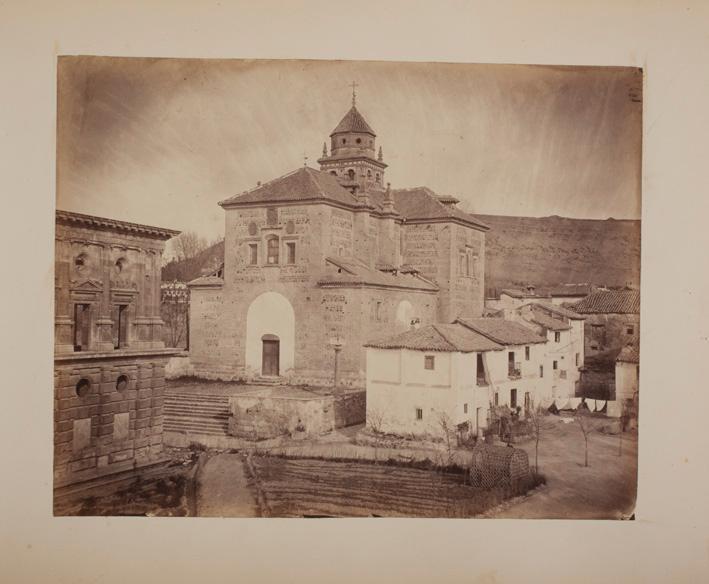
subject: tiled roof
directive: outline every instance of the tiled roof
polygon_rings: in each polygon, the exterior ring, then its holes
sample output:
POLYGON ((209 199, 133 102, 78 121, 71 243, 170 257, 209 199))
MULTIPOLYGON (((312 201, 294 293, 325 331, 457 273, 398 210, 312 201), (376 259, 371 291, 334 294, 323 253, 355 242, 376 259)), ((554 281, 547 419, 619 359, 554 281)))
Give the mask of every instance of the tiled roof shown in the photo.
POLYGON ((488 226, 474 216, 459 209, 451 204, 444 204, 445 197, 440 197, 430 189, 425 186, 405 189, 392 189, 392 194, 396 211, 405 217, 408 221, 438 219, 442 220, 449 219, 456 219, 482 230, 489 230, 488 226))
POLYGON ((376 135, 354 104, 349 111, 345 115, 330 135, 341 133, 355 132, 366 133, 376 137, 376 135))
POLYGON ((546 342, 546 339, 538 335, 530 329, 519 323, 498 318, 478 318, 474 319, 466 318, 458 318, 456 321, 500 344, 505 345, 522 345, 540 343, 546 342))
POLYGON ((180 234, 180 231, 151 226, 95 216, 71 212, 60 210, 56 210, 56 221, 67 224, 78 224, 101 228, 107 228, 126 232, 137 233, 148 237, 166 240, 171 238, 180 234))
POLYGON ((597 313, 608 314, 612 313, 621 314, 639 314, 640 310, 640 294, 638 290, 609 290, 595 292, 573 305, 573 310, 581 314, 593 314, 597 313))
POLYGON ((558 305, 553 304, 549 302, 541 302, 537 302, 529 303, 533 306, 540 307, 552 313, 568 318, 572 320, 584 320, 587 318, 571 310, 558 305))
POLYGON ((382 339, 370 341, 364 345, 368 347, 388 349, 406 349, 428 351, 457 352, 471 352, 501 350, 503 347, 484 336, 458 324, 436 324, 422 327, 418 329, 411 329, 403 333, 382 339))
POLYGON ((326 260, 335 267, 339 268, 338 272, 325 275, 317 283, 321 286, 357 286, 368 285, 411 289, 435 292, 439 290, 435 284, 419 276, 406 273, 398 272, 396 275, 371 268, 363 262, 355 258, 339 257, 327 257, 326 260))
POLYGON ((297 170, 268 182, 241 194, 235 195, 219 203, 224 206, 253 203, 280 202, 314 200, 330 200, 352 206, 357 204, 356 198, 346 189, 342 187, 336 178, 328 173, 319 171, 308 167, 302 167, 297 170))
POLYGON ((636 346, 631 346, 629 345, 624 347, 620 352, 616 360, 619 362, 638 363, 639 365, 639 348, 636 346))
POLYGON ((536 290, 533 292, 529 292, 518 289, 502 289, 501 294, 505 294, 511 297, 520 299, 527 298, 549 298, 549 297, 536 292, 536 290))
POLYGON ((531 321, 547 329, 554 331, 561 331, 570 330, 571 326, 567 324, 563 321, 547 315, 539 310, 534 310, 532 313, 531 321))
POLYGON ((216 276, 201 276, 191 281, 186 284, 190 287, 205 287, 222 286, 224 282, 223 279, 216 276))
POLYGON ((566 284, 550 287, 542 287, 537 289, 537 293, 541 295, 558 296, 556 297, 565 296, 586 296, 593 291, 593 287, 589 284, 566 284))

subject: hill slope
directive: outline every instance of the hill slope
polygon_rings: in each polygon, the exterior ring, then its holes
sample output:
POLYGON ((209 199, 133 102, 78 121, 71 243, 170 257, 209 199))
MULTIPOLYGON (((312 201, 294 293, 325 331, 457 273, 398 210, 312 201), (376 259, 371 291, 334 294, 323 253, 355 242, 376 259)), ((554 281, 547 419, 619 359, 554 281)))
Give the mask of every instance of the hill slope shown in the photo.
MULTIPOLYGON (((486 237, 486 286, 491 294, 500 288, 531 283, 540 286, 568 283, 587 283, 610 286, 622 286, 629 282, 639 285, 640 271, 640 221, 622 220, 591 220, 556 217, 535 218, 488 215, 476 215, 491 228, 486 237)), ((163 281, 188 281, 199 276, 204 268, 215 266, 223 260, 224 242, 220 241, 190 260, 169 263, 162 270, 163 281)))

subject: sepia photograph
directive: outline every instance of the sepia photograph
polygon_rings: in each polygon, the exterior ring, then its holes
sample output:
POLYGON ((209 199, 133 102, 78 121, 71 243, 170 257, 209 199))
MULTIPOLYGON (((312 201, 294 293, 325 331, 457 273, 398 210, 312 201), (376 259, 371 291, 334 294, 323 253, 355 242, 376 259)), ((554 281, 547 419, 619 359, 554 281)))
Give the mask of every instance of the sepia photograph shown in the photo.
POLYGON ((55 516, 532 518, 633 520, 637 490, 640 405, 640 286, 643 69, 635 67, 348 61, 143 58, 61 56, 57 66, 57 195, 55 235, 53 508, 55 516))

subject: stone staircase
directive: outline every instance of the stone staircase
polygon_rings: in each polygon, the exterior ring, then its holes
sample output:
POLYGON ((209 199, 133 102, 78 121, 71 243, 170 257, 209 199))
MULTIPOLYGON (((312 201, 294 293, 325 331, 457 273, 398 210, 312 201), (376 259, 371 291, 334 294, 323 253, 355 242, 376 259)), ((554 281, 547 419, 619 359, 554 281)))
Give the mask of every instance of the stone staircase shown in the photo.
POLYGON ((164 431, 191 434, 203 434, 224 436, 228 434, 229 403, 228 397, 224 396, 189 393, 166 393, 164 401, 164 431))

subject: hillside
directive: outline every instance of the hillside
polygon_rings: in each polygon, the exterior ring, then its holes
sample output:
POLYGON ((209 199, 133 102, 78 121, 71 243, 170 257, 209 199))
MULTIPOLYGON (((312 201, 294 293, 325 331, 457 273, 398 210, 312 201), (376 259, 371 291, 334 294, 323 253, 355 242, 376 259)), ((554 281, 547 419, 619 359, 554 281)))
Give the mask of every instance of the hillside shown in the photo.
MULTIPOLYGON (((486 237, 486 286, 493 295, 499 288, 530 283, 538 287, 566 283, 587 283, 610 286, 621 286, 629 282, 639 285, 640 245, 640 222, 627 220, 592 220, 551 217, 538 218, 485 215, 476 215, 491 228, 486 237)), ((224 242, 220 241, 190 260, 169 263, 162 270, 163 281, 188 281, 201 275, 203 269, 215 266, 223 260, 224 242)))
POLYGON ((610 286, 622 286, 629 282, 638 285, 640 280, 640 221, 607 219, 601 220, 570 219, 556 216, 540 218, 476 215, 491 228, 486 237, 486 285, 490 293, 502 287, 531 283, 540 286, 568 283, 587 283, 610 286))

